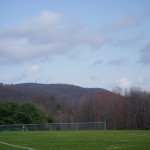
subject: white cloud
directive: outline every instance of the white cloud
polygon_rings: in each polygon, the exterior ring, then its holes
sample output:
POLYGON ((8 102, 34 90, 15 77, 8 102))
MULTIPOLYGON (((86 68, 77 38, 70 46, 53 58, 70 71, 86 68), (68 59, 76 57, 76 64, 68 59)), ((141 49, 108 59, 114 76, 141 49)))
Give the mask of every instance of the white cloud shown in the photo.
POLYGON ((10 82, 12 82, 17 83, 21 81, 25 82, 28 81, 32 81, 32 82, 36 80, 34 79, 39 79, 40 78, 40 74, 42 70, 41 66, 37 65, 34 65, 28 68, 29 69, 24 70, 24 72, 18 74, 18 73, 10 78, 10 82))
POLYGON ((111 21, 110 23, 106 24, 104 28, 102 29, 107 33, 108 33, 110 40, 110 46, 120 47, 127 48, 131 48, 136 47, 145 40, 146 36, 146 34, 143 30, 139 29, 143 24, 145 20, 140 16, 140 18, 138 15, 138 17, 131 14, 127 15, 123 15, 111 21))
POLYGON ((107 36, 103 34, 99 31, 92 28, 87 27, 78 23, 72 22, 71 20, 67 20, 64 16, 60 14, 47 11, 43 11, 36 17, 27 19, 19 25, 4 29, 0 29, 0 59, 14 60, 18 60, 22 61, 31 59, 30 60, 41 57, 46 56, 50 56, 58 54, 63 54, 79 47, 86 45, 95 49, 100 47, 107 43, 109 39, 107 36))
POLYGON ((147 86, 147 81, 144 77, 140 76, 132 80, 128 78, 124 77, 119 79, 119 80, 116 81, 118 87, 124 88, 139 87, 145 88, 146 84, 147 86))
POLYGON ((35 65, 33 66, 27 70, 26 74, 29 76, 35 75, 39 73, 41 71, 41 67, 39 65, 35 65))
POLYGON ((133 81, 132 81, 127 78, 124 77, 118 80, 117 81, 117 85, 122 88, 129 88, 133 83, 133 81))
POLYGON ((133 27, 140 25, 143 21, 141 18, 137 17, 133 17, 130 15, 131 16, 127 15, 123 15, 125 16, 121 16, 117 18, 108 25, 107 28, 112 31, 122 30, 125 29, 133 27))

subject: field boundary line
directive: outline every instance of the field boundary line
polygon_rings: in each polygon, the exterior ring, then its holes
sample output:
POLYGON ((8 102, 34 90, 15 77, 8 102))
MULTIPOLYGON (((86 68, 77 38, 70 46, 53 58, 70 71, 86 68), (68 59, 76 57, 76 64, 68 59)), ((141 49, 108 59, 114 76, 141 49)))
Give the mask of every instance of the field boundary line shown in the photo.
POLYGON ((32 148, 20 146, 12 144, 11 144, 4 142, 0 141, 0 145, 1 144, 7 145, 13 147, 20 148, 28 150, 37 150, 32 148))

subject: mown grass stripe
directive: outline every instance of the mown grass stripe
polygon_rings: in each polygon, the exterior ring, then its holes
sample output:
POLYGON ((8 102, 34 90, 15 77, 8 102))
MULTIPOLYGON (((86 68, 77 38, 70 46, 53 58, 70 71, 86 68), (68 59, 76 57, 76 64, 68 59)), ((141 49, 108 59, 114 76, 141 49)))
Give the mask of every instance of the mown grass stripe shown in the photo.
POLYGON ((130 134, 128 135, 137 136, 146 137, 150 137, 149 135, 144 135, 134 134, 130 134))

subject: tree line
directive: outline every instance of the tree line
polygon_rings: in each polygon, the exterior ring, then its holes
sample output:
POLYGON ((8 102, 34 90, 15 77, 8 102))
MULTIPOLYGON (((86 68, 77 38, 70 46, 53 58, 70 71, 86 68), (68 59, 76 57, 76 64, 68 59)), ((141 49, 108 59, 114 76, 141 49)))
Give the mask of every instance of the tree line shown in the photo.
POLYGON ((78 111, 79 120, 89 121, 106 121, 107 125, 107 129, 150 129, 150 93, 141 91, 140 89, 130 89, 132 90, 126 92, 124 96, 123 97, 120 93, 114 94, 106 94, 106 93, 94 95, 95 96, 84 97, 80 102, 78 111))
POLYGON ((19 104, 15 102, 8 102, 0 103, 0 124, 10 124, 23 123, 25 124, 36 123, 59 122, 57 123, 69 122, 67 123, 76 122, 97 122, 106 121, 107 129, 150 129, 150 92, 143 91, 138 88, 134 88, 124 92, 124 95, 118 90, 114 91, 113 93, 109 92, 104 92, 91 95, 82 97, 79 101, 75 102, 70 101, 64 98, 63 99, 59 99, 54 96, 50 96, 48 99, 44 99, 36 101, 37 104, 29 103, 19 104))
POLYGON ((52 120, 51 116, 46 114, 45 111, 44 111, 37 106, 33 103, 28 103, 20 104, 16 102, 13 102, 10 101, 6 102, 0 103, 0 125, 9 124, 37 124, 49 122, 52 122, 52 120))

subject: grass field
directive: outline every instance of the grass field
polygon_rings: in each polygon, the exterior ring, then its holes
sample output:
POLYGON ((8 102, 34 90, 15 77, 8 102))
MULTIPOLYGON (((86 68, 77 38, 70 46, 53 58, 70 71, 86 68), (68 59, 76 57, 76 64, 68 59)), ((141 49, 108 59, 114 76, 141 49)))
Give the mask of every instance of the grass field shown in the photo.
POLYGON ((0 150, 32 150, 114 150, 150 150, 150 130, 148 131, 51 131, 53 132, 49 131, 21 132, 0 132, 0 150))

